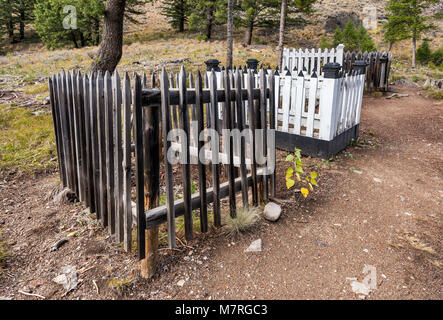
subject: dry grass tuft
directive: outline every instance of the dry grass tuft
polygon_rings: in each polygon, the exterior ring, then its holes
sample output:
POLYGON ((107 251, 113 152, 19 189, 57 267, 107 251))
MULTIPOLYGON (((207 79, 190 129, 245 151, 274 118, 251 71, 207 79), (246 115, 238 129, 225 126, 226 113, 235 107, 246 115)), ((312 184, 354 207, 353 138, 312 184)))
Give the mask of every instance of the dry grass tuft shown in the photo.
POLYGON ((421 251, 426 252, 432 255, 436 255, 437 254, 435 250, 430 246, 428 245, 418 238, 407 233, 403 236, 398 237, 406 242, 415 249, 421 251))
POLYGON ((250 208, 249 210, 245 209, 241 209, 237 210, 237 216, 234 218, 232 218, 228 215, 225 219, 224 223, 226 226, 228 235, 233 236, 248 230, 252 228, 256 223, 259 219, 261 213, 260 208, 250 208))

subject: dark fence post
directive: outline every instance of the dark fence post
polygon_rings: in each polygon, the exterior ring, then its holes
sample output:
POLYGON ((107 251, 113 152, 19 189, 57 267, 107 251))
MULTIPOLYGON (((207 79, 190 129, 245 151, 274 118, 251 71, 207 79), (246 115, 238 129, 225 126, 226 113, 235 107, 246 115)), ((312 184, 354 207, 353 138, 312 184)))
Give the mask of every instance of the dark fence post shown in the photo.
MULTIPOLYGON (((159 106, 143 107, 144 128, 143 129, 143 147, 144 177, 144 183, 145 201, 144 206, 145 210, 153 209, 159 205, 160 187, 160 165, 159 122, 159 106)), ((145 278, 151 278, 156 272, 158 256, 158 240, 159 228, 156 226, 145 231, 145 257, 141 263, 141 275, 145 278)), ((146 221, 145 215, 143 214, 144 221, 146 221)))

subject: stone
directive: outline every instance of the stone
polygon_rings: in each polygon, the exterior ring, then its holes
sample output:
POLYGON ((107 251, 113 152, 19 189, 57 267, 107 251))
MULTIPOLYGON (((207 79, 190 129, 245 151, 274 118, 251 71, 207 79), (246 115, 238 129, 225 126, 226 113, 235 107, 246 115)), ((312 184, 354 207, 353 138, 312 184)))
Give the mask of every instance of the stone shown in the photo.
POLYGON ((258 240, 253 241, 250 245, 245 251, 246 252, 261 252, 262 250, 262 240, 260 239, 256 239, 258 240))
POLYGON ((177 283, 177 286, 182 287, 184 286, 185 282, 185 280, 181 279, 183 280, 179 280, 177 283))
POLYGON ((274 222, 278 220, 280 218, 281 214, 281 206, 273 202, 270 202, 265 206, 264 211, 264 218, 269 221, 274 222))

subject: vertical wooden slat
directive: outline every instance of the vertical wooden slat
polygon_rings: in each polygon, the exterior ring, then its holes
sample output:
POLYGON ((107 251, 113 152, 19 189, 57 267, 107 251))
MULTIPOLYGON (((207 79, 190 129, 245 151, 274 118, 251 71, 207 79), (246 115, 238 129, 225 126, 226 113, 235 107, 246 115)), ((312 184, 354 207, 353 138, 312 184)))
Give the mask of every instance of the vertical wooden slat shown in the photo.
POLYGON ((72 164, 71 157, 71 151, 70 142, 71 144, 69 125, 69 114, 67 105, 66 82, 66 75, 64 70, 60 76, 59 74, 58 81, 59 94, 60 112, 61 124, 63 135, 64 160, 66 168, 67 187, 73 190, 72 164))
POLYGON ((168 160, 168 151, 172 143, 168 139, 168 134, 171 128, 171 121, 169 97, 169 90, 168 77, 165 68, 163 68, 160 80, 161 99, 162 103, 161 107, 162 119, 163 152, 165 171, 166 200, 167 212, 168 240, 169 248, 176 248, 175 225, 175 212, 173 191, 172 168, 171 164, 168 160))
POLYGON ((239 141, 240 146, 239 150, 240 166, 240 171, 242 191, 242 196, 243 206, 246 210, 249 208, 248 197, 248 188, 247 175, 245 149, 245 141, 241 134, 244 129, 244 124, 245 120, 243 116, 243 107, 242 94, 243 88, 242 83, 243 77, 242 73, 239 68, 236 73, 235 77, 236 87, 235 91, 236 95, 236 104, 237 124, 237 128, 239 131, 239 141))
POLYGON ((247 80, 248 102, 249 127, 252 132, 251 151, 250 157, 251 161, 252 191, 252 197, 253 205, 256 206, 258 205, 258 192, 257 188, 258 186, 255 156, 256 141, 255 137, 256 121, 255 122, 256 117, 254 107, 253 91, 254 85, 254 76, 251 70, 248 70, 247 80))
POLYGON ((99 156, 100 152, 99 137, 99 127, 97 107, 97 77, 95 73, 91 73, 89 80, 89 123, 91 138, 91 159, 92 182, 94 193, 94 197, 96 217, 103 223, 103 219, 101 203, 100 182, 100 167, 99 156))
MULTIPOLYGON (((206 201, 207 197, 206 190, 206 170, 205 165, 202 161, 198 161, 199 182, 200 200, 200 224, 201 232, 205 233, 208 229, 207 209, 207 205, 206 201)), ((198 71, 195 85, 196 99, 195 110, 196 108, 198 123, 198 138, 204 129, 204 107, 202 99, 203 98, 202 87, 202 79, 200 71, 198 71)), ((198 150, 198 156, 205 150, 204 146, 204 142, 199 139, 197 140, 198 150)))
POLYGON ((143 150, 144 146, 143 143, 143 113, 141 99, 142 83, 139 75, 135 73, 133 93, 134 125, 135 162, 136 162, 135 168, 136 182, 136 200, 137 222, 137 246, 139 259, 145 259, 145 240, 146 220, 144 212, 144 201, 145 197, 144 192, 144 157, 143 150))
POLYGON ((179 101, 180 127, 185 136, 183 137, 185 141, 181 141, 182 147, 181 152, 184 153, 180 158, 186 162, 181 164, 182 171, 183 189, 184 205, 185 211, 184 215, 185 223, 185 234, 186 240, 192 240, 193 226, 192 218, 191 196, 192 193, 191 188, 190 161, 189 143, 190 145, 189 124, 189 115, 186 94, 187 90, 186 81, 186 73, 184 67, 182 65, 179 76, 179 101))
MULTIPOLYGON (((276 84, 275 74, 272 70, 268 78, 269 98, 270 109, 269 120, 270 123, 269 128, 272 132, 276 130, 276 120, 277 116, 275 111, 276 109, 275 102, 276 90, 275 92, 276 84)), ((270 194, 273 197, 275 197, 276 189, 276 160, 275 140, 274 143, 274 147, 269 148, 270 154, 267 155, 271 157, 273 168, 273 172, 271 173, 270 194)))
POLYGON ((76 142, 75 129, 76 123, 75 119, 73 102, 72 85, 72 77, 70 72, 67 72, 65 80, 66 80, 66 93, 67 103, 69 118, 69 127, 70 145, 71 153, 70 151, 71 159, 71 165, 72 171, 71 169, 72 183, 72 189, 79 198, 79 191, 77 169, 77 163, 76 142))
MULTIPOLYGON (((289 111, 291 98, 292 80, 291 74, 288 72, 285 74, 281 76, 284 77, 284 84, 282 90, 282 97, 283 95, 282 102, 282 110, 283 114, 282 129, 283 132, 288 132, 289 130, 289 111)), ((296 97, 292 97, 293 100, 296 97)))
MULTIPOLYGON (((262 135, 262 152, 263 152, 262 156, 267 159, 267 94, 266 96, 267 90, 267 84, 266 75, 263 68, 260 71, 260 111, 262 135)), ((263 201, 269 201, 268 184, 268 179, 267 166, 266 161, 263 170, 263 177, 262 181, 263 187, 263 201)))
POLYGON ((93 162, 92 139, 91 117, 90 92, 90 85, 89 78, 86 73, 83 78, 83 113, 84 117, 85 139, 85 151, 86 166, 85 170, 87 186, 87 194, 86 194, 90 209, 90 213, 97 212, 95 201, 94 173, 93 162))
POLYGON ((48 83, 50 94, 50 99, 54 131, 56 146, 57 155, 59 167, 60 180, 64 186, 65 182, 64 179, 63 166, 61 152, 62 149, 60 141, 61 131, 60 125, 58 119, 59 110, 59 106, 56 98, 57 94, 56 93, 57 89, 55 76, 51 77, 53 78, 49 78, 48 83))
POLYGON ((73 79, 73 93, 75 97, 75 109, 77 122, 76 127, 76 134, 78 143, 77 147, 78 167, 78 173, 79 187, 80 197, 81 201, 85 202, 86 207, 90 207, 89 199, 88 201, 87 196, 87 192, 88 194, 86 179, 86 147, 84 113, 84 109, 83 102, 84 104, 83 94, 83 75, 78 71, 73 79))
POLYGON ((316 103, 317 95, 317 90, 318 78, 316 73, 314 72, 311 77, 309 81, 309 93, 307 122, 306 129, 306 136, 311 137, 313 137, 314 129, 314 119, 316 103))
POLYGON ((106 71, 104 79, 104 92, 105 114, 105 136, 106 158, 107 197, 108 219, 108 224, 110 235, 115 233, 115 198, 114 159, 114 153, 113 155, 114 147, 114 131, 112 119, 113 119, 113 108, 112 85, 111 73, 107 72, 106 71))
POLYGON ((129 75, 126 73, 124 78, 123 87, 123 157, 123 189, 122 191, 123 195, 124 239, 124 249, 129 252, 131 250, 132 238, 132 216, 131 193, 131 91, 129 75))
POLYGON ((234 151, 233 144, 234 142, 231 133, 232 128, 233 130, 232 124, 235 117, 235 113, 231 113, 231 79, 228 70, 228 72, 223 71, 222 74, 224 85, 223 85, 225 93, 225 102, 223 105, 223 128, 227 130, 224 134, 228 135, 227 138, 223 137, 223 141, 228 144, 228 156, 227 173, 229 184, 229 201, 230 215, 233 219, 236 215, 236 203, 235 192, 234 151))
POLYGON ((122 136, 122 102, 121 79, 116 69, 113 75, 112 80, 113 108, 114 138, 114 149, 113 153, 114 157, 115 170, 114 174, 115 178, 115 229, 117 242, 123 242, 124 238, 124 216, 122 194, 123 196, 123 159, 122 136))
POLYGON ((108 209, 107 196, 106 155, 106 136, 105 119, 106 107, 104 101, 104 83, 103 74, 100 72, 98 72, 97 79, 96 90, 98 121, 98 149, 99 159, 98 171, 100 175, 99 184, 98 182, 99 187, 101 216, 101 222, 104 227, 108 226, 108 209))
POLYGON ((211 126, 211 138, 212 160, 212 178, 214 198, 213 204, 214 224, 217 228, 221 226, 220 199, 219 191, 220 185, 220 176, 219 153, 218 126, 218 107, 217 84, 217 79, 214 70, 212 70, 209 79, 210 92, 211 126))
POLYGON ((306 99, 305 88, 304 86, 305 82, 304 76, 302 72, 301 71, 298 75, 296 83, 296 96, 295 103, 294 124, 294 130, 293 132, 298 135, 302 134, 301 133, 301 121, 302 111, 304 110, 305 106, 306 99))

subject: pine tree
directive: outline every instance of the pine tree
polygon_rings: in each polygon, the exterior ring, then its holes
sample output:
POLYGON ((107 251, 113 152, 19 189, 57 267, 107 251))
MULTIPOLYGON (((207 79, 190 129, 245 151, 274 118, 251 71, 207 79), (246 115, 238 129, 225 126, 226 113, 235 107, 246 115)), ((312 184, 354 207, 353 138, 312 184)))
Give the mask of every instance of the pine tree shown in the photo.
POLYGON ((424 32, 434 28, 433 24, 428 21, 432 18, 424 14, 424 10, 428 8, 433 4, 438 2, 438 0, 389 0, 386 9, 388 13, 387 16, 387 21, 384 26, 385 28, 385 39, 391 44, 402 40, 411 39, 412 49, 412 67, 415 68, 416 64, 416 46, 417 42, 421 37, 424 32))
POLYGON ((72 0, 37 0, 34 11, 35 17, 35 27, 37 32, 44 43, 50 48, 56 48, 65 46, 69 43, 72 42, 76 48, 94 43, 94 29, 90 27, 97 21, 101 21, 104 14, 104 3, 100 0, 78 0, 75 7, 77 16, 77 29, 64 29, 63 22, 68 15, 62 11, 67 6, 72 4, 72 0))
POLYGON ((19 39, 22 40, 25 38, 25 28, 26 24, 30 23, 34 18, 33 12, 35 3, 35 0, 15 0, 13 6, 13 11, 16 17, 16 21, 18 22, 19 26, 19 39))
POLYGON ((171 26, 175 29, 180 32, 184 32, 185 28, 185 25, 188 20, 190 13, 189 3, 188 0, 165 0, 161 7, 162 13, 167 19, 171 26))
POLYGON ((371 38, 367 31, 363 26, 361 22, 357 28, 356 28, 352 20, 348 20, 348 21, 343 29, 338 27, 335 31, 334 35, 333 46, 338 46, 339 44, 343 44, 346 50, 355 51, 375 51, 376 49, 375 44, 371 38))

